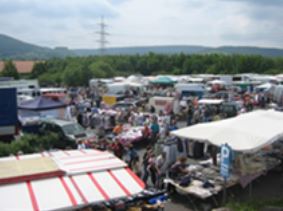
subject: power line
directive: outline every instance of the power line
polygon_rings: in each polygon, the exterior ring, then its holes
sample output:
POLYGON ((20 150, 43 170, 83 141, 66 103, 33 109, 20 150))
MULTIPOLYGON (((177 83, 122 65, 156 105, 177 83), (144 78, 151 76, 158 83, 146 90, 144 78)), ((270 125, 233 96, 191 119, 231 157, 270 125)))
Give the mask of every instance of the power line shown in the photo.
POLYGON ((106 30, 107 24, 105 24, 104 19, 104 18, 102 15, 100 23, 98 24, 99 26, 99 31, 96 33, 99 34, 99 39, 97 41, 98 45, 99 43, 100 53, 102 55, 104 55, 106 50, 106 44, 108 43, 107 38, 108 35, 109 37, 109 34, 106 30))

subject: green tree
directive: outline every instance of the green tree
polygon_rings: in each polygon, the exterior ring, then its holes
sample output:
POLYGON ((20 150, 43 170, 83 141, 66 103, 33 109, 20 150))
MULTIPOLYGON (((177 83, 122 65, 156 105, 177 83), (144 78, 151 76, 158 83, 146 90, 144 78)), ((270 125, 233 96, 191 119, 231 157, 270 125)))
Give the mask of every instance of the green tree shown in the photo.
POLYGON ((92 78, 94 74, 87 65, 83 65, 80 73, 81 85, 88 86, 89 82, 90 79, 92 78))
POLYGON ((50 86, 48 85, 55 86, 60 85, 62 81, 62 74, 60 72, 56 73, 50 73, 48 72, 43 74, 36 78, 38 79, 40 84, 44 86, 50 86))
POLYGON ((7 77, 13 77, 15 79, 19 79, 19 75, 16 68, 14 64, 11 60, 7 61, 6 60, 4 68, 1 75, 7 77))
POLYGON ((193 70, 193 59, 189 57, 187 57, 184 61, 182 69, 184 70, 182 72, 186 74, 192 74, 193 70))
POLYGON ((33 67, 31 75, 31 78, 36 78, 43 74, 47 72, 47 68, 45 63, 43 62, 38 62, 40 63, 35 63, 35 65, 33 67))
POLYGON ((112 66, 107 63, 103 61, 98 61, 96 62, 92 62, 94 63, 90 64, 89 68, 92 73, 92 76, 96 78, 107 78, 115 76, 115 73, 112 67, 112 66))
POLYGON ((63 80, 66 85, 73 86, 80 86, 82 84, 81 79, 80 70, 81 72, 81 67, 77 66, 68 65, 64 71, 63 76, 63 80))

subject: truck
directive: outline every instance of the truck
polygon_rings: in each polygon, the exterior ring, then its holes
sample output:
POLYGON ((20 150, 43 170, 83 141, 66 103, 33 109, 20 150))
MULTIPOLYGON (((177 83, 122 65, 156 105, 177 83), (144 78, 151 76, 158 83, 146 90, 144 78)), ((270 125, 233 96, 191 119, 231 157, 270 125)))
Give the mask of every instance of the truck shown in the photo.
POLYGON ((0 140, 3 141, 8 141, 13 140, 18 130, 18 125, 17 104, 17 92, 16 88, 0 88, 0 140))

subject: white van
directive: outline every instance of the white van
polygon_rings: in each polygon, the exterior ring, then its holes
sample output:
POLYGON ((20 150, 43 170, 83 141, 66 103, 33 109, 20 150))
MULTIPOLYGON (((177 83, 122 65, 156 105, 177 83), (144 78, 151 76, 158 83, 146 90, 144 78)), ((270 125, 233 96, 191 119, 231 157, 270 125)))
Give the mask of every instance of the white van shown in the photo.
POLYGON ((31 100, 39 96, 40 96, 40 91, 37 89, 30 89, 26 88, 28 89, 17 89, 17 101, 19 105, 21 102, 31 100))
POLYGON ((126 91, 127 90, 129 89, 129 85, 125 83, 113 83, 111 84, 107 84, 107 95, 124 95, 126 91))
POLYGON ((179 84, 175 84, 175 90, 181 95, 181 99, 183 99, 185 97, 195 97, 202 98, 202 97, 206 92, 206 90, 205 85, 198 83, 177 83, 179 84))

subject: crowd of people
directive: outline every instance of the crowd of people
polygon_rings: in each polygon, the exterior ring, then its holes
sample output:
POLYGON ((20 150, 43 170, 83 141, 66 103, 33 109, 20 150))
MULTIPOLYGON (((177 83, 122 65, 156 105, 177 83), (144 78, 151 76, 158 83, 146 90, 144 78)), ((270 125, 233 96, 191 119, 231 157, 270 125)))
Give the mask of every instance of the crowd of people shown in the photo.
MULTIPOLYGON (((182 106, 179 113, 170 112, 166 113, 162 111, 156 112, 153 107, 148 106, 148 100, 138 107, 133 107, 126 109, 118 109, 114 110, 104 105, 101 95, 94 95, 88 90, 84 90, 77 96, 71 100, 66 113, 66 119, 77 122, 86 129, 95 130, 97 137, 96 143, 90 143, 78 142, 78 148, 82 149, 90 147, 94 147, 101 150, 108 150, 114 153, 118 157, 124 160, 135 173, 142 178, 146 185, 162 188, 162 182, 167 173, 174 177, 178 175, 187 174, 186 165, 187 161, 185 157, 181 157, 171 166, 166 166, 166 154, 163 149, 163 144, 171 140, 170 132, 177 129, 180 124, 191 125, 199 123, 220 120, 228 116, 217 107, 211 107, 204 105, 198 105, 198 97, 188 98, 182 106), (142 127, 142 143, 147 146, 143 154, 138 151, 133 143, 125 145, 120 142, 118 138, 125 128, 130 127, 135 127, 137 126, 142 127), (186 120, 181 122, 179 120, 186 120)), ((248 93, 237 94, 237 99, 240 103, 240 107, 237 111, 238 113, 251 111, 256 107, 264 108, 270 102, 270 98, 266 95, 259 93, 254 94, 248 93)), ((178 97, 179 95, 174 92, 172 88, 168 89, 157 88, 152 90, 163 93, 166 96, 178 97)), ((128 96, 142 97, 147 99, 154 94, 151 92, 136 93, 128 96)))

